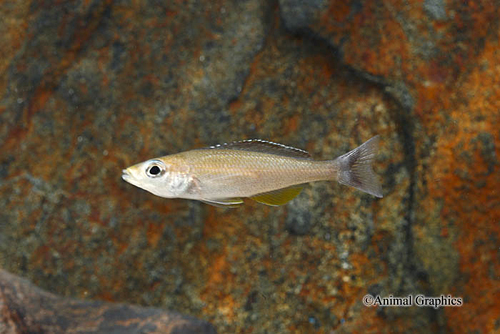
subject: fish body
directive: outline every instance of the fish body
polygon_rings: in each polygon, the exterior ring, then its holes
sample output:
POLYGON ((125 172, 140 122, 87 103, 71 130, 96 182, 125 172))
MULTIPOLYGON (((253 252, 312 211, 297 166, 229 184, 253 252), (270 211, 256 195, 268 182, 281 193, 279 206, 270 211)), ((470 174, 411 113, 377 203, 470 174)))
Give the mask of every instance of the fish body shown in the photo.
POLYGON ((371 167, 378 145, 379 137, 376 136, 354 150, 334 160, 320 161, 313 160, 306 151, 262 140, 248 140, 219 145, 203 149, 197 149, 149 160, 130 167, 124 170, 122 178, 126 181, 159 196, 167 198, 180 198, 198 200, 217 206, 235 206, 242 203, 241 198, 251 198, 267 205, 282 205, 297 195, 306 183, 327 180, 336 180, 341 183, 353 186, 378 197, 382 197, 380 185, 371 167))

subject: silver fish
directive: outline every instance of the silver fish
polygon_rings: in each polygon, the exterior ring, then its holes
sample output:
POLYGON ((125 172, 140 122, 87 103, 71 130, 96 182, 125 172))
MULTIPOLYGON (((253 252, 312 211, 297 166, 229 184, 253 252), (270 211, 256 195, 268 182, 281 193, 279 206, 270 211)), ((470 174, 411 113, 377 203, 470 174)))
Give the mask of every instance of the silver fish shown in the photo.
POLYGON ((284 145, 257 139, 233 142, 201 149, 197 149, 153 159, 134 165, 123 170, 123 180, 161 197, 198 200, 215 206, 232 207, 242 204, 242 198, 250 198, 264 204, 275 206, 285 204, 299 194, 306 183, 327 180, 336 180, 340 183, 351 186, 377 197, 382 197, 381 186, 371 166, 378 148, 379 136, 375 136, 357 148, 333 160, 316 161, 311 158, 308 152, 284 145))

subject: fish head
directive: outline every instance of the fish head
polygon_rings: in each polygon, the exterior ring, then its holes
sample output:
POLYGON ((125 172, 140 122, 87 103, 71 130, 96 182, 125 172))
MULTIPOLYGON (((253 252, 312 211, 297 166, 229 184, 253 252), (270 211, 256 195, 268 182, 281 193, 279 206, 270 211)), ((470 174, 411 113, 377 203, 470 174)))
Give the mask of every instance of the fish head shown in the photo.
POLYGON ((189 176, 185 168, 179 168, 178 164, 168 159, 168 157, 156 158, 139 163, 127 168, 122 171, 122 179, 127 182, 161 197, 170 198, 180 197, 188 189, 190 182, 189 176))

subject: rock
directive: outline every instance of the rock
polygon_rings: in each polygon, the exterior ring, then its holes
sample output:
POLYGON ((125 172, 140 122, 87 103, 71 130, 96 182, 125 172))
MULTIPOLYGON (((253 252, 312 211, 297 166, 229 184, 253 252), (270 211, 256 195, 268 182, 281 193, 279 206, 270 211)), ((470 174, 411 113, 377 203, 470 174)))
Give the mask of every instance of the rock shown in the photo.
POLYGON ((26 280, 0 269, 0 333, 29 333, 33 332, 54 333, 184 333, 215 333, 215 329, 207 322, 172 312, 168 312, 158 309, 141 307, 123 304, 106 303, 93 301, 84 301, 60 297, 40 289, 36 287, 26 280))
POLYGON ((125 2, 109 0, 98 2, 87 1, 1 4, 0 41, 0 246, 0 266, 29 279, 44 289, 66 297, 125 302, 171 309, 210 321, 221 332, 305 332, 428 331, 491 332, 498 330, 499 197, 500 97, 498 78, 499 8, 492 2, 407 1, 401 2, 260 0, 195 2, 125 2), (383 138, 374 169, 382 180, 384 199, 378 199, 333 182, 313 183, 285 207, 271 208, 250 201, 237 210, 222 210, 193 201, 159 199, 120 180, 121 169, 148 158, 234 140, 262 138, 309 150, 316 159, 331 159, 354 148, 377 133, 383 138), (466 301, 462 308, 364 308, 361 298, 371 292, 383 295, 453 295, 466 301))
POLYGON ((285 24, 287 28, 293 31, 298 31, 307 28, 309 24, 315 20, 318 13, 326 6, 328 2, 324 0, 303 1, 297 0, 279 0, 280 12, 282 15, 285 24))

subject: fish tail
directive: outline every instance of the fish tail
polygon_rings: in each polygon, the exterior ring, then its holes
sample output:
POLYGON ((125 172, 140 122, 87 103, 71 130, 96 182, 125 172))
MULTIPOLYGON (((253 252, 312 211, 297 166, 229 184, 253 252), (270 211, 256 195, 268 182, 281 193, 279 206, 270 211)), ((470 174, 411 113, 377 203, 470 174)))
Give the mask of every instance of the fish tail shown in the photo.
POLYGON ((377 152, 380 139, 379 135, 373 137, 355 149, 333 160, 337 173, 337 178, 339 183, 353 187, 380 198, 383 197, 382 192, 381 185, 377 177, 372 168, 372 164, 377 152))

